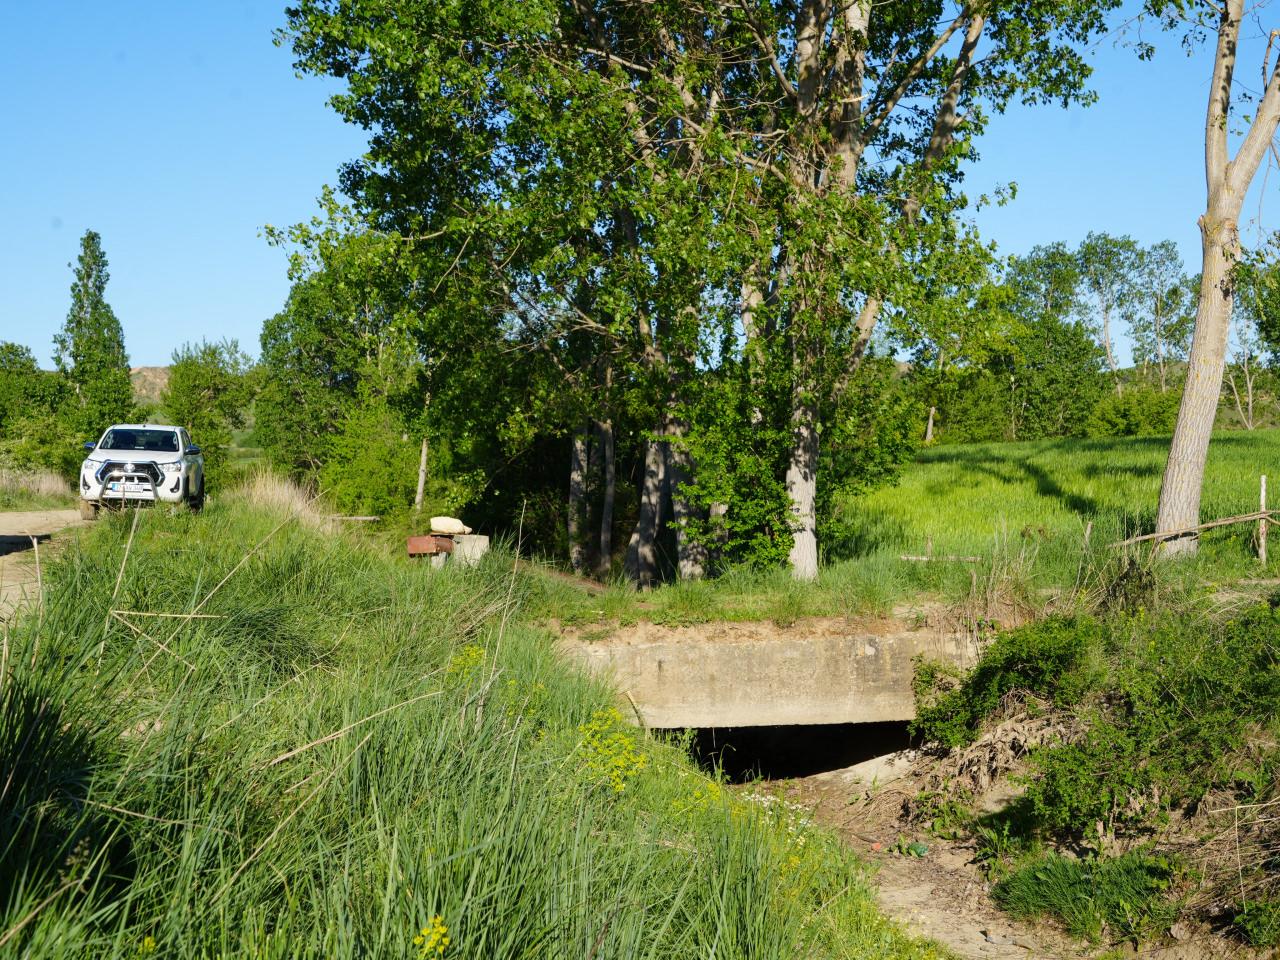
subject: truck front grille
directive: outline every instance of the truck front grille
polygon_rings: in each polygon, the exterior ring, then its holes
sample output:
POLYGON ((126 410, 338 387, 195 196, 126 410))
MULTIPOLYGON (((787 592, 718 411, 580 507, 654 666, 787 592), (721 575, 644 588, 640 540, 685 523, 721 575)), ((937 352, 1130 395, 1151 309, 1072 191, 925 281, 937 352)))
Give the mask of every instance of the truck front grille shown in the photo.
POLYGON ((155 462, 140 462, 108 461, 102 465, 96 473, 96 477, 99 482, 104 482, 108 479, 136 482, 143 480, 149 480, 154 486, 159 486, 162 476, 162 472, 155 462))

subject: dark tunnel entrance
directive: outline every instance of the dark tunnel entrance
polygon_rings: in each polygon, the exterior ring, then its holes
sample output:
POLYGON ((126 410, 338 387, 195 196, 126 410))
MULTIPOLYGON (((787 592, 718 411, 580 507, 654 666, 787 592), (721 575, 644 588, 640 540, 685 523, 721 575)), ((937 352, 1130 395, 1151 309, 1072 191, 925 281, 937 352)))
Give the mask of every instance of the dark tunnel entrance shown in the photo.
POLYGON ((730 782, 743 782, 755 779, 789 779, 845 768, 882 755, 905 749, 912 745, 907 721, 874 723, 712 728, 694 729, 690 747, 691 755, 708 771, 720 768, 730 782))

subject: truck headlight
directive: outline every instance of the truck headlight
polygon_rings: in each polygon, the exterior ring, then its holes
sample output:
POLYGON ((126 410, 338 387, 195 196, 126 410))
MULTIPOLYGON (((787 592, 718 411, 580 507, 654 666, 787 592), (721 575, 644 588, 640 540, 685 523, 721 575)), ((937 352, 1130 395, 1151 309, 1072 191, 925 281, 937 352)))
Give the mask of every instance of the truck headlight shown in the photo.
POLYGON ((171 462, 158 464, 165 473, 178 473, 182 471, 184 465, 180 462, 171 462))

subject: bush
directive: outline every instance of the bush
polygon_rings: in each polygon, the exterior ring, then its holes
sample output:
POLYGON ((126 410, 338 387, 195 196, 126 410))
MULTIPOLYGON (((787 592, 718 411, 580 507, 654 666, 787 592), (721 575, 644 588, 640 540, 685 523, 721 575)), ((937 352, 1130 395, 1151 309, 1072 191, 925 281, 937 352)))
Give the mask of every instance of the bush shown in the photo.
POLYGON ((1191 618, 1165 617, 1154 623, 1141 614, 1103 621, 1055 618, 1001 635, 972 671, 959 677, 931 665, 917 671, 917 716, 912 729, 927 741, 951 748, 970 743, 1008 694, 1019 690, 1072 710, 1083 735, 1037 748, 1031 755, 1031 777, 1025 797, 1041 828, 1063 838, 1080 838, 1102 822, 1107 830, 1141 832, 1175 808, 1195 805, 1212 787, 1228 787, 1248 801, 1262 797, 1280 768, 1280 752, 1272 745, 1280 709, 1280 615, 1271 604, 1258 606, 1232 621, 1215 625, 1191 618))
POLYGON ((1045 747, 1032 758, 1038 774, 1027 793, 1046 826, 1057 832, 1077 832, 1102 819, 1111 827, 1138 828, 1170 809, 1195 803, 1216 785, 1231 785, 1251 801, 1268 785, 1277 762, 1274 747, 1248 760, 1241 755, 1253 732, 1273 726, 1280 711, 1280 666, 1277 662, 1280 615, 1267 604, 1217 627, 1179 618, 1153 625, 1144 620, 1116 623, 1111 673, 1099 704, 1085 716, 1089 733, 1078 742, 1045 747))
POLYGON ((1171 433, 1175 424, 1181 399, 1180 391, 1160 391, 1146 386, 1132 386, 1122 394, 1104 393, 1096 405, 1086 427, 1087 435, 1094 438, 1107 437, 1163 435, 1171 433))

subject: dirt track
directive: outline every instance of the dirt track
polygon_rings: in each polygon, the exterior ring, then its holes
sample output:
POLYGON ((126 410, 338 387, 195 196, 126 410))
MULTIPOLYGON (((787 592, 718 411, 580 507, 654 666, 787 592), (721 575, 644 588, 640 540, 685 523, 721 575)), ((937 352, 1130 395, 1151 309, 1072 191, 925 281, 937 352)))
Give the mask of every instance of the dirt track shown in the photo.
POLYGON ((38 549, 42 560, 54 535, 72 527, 84 525, 76 510, 41 510, 36 511, 0 513, 0 623, 10 619, 14 611, 25 599, 35 596, 38 586, 36 558, 38 549), (32 538, 36 539, 38 548, 32 543, 32 538))

